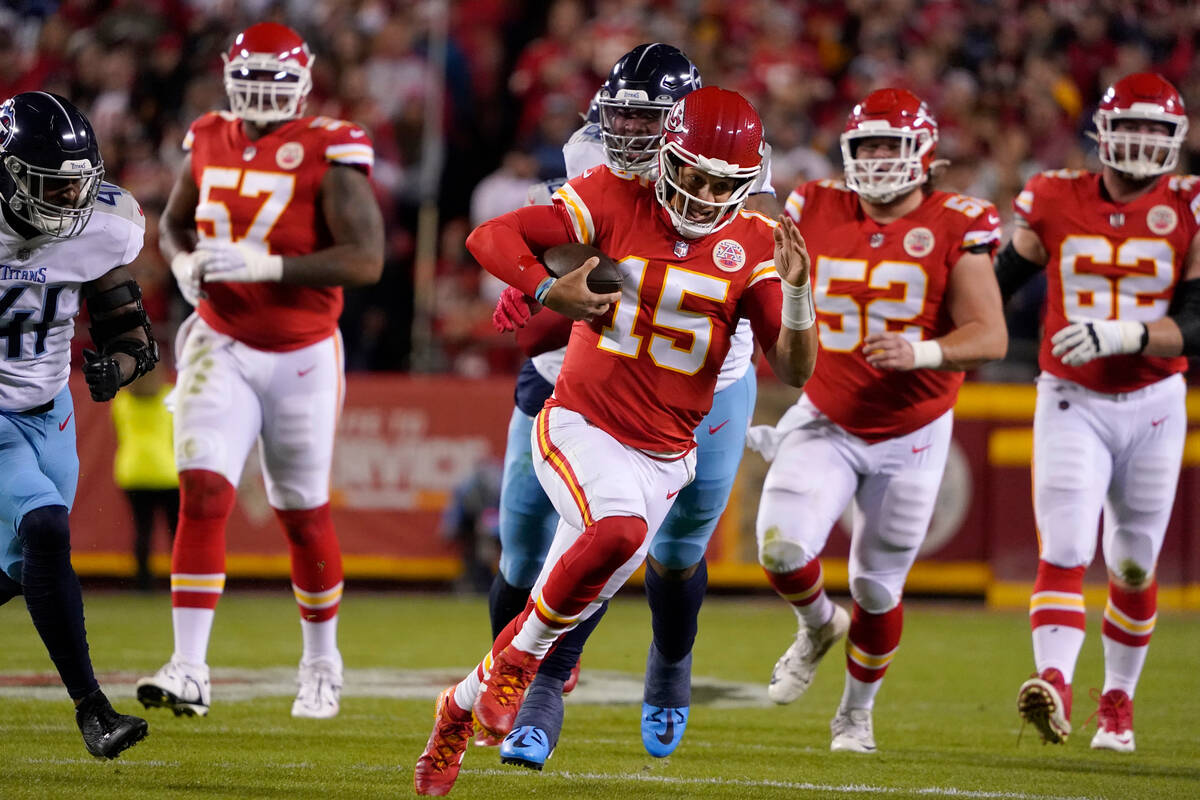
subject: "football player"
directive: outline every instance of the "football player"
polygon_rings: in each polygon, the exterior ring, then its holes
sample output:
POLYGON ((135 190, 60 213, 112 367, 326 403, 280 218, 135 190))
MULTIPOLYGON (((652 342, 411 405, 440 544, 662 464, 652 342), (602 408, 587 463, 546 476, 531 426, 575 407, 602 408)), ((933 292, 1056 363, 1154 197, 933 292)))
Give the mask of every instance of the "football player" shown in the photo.
MULTIPOLYGON (((589 616, 623 584, 645 557, 651 538, 679 493, 695 477, 695 427, 712 405, 713 392, 739 318, 748 317, 770 364, 785 382, 801 386, 812 370, 816 352, 806 250, 794 226, 741 210, 760 170, 763 149, 761 123, 753 107, 735 92, 710 87, 696 90, 675 103, 665 119, 656 180, 606 169, 586 172, 557 191, 553 206, 529 206, 483 224, 468 239, 468 247, 486 268, 547 307, 576 320, 554 394, 537 417, 533 438, 536 471, 561 518, 548 556, 525 610, 502 632, 483 661, 468 677, 439 696, 435 726, 414 773, 419 794, 446 794, 454 783, 475 719, 493 734, 508 734, 539 663, 561 635, 589 616), (622 253, 623 291, 599 296, 585 287, 594 258, 563 278, 550 278, 535 254, 568 240, 591 244, 606 252, 622 253)), ((532 739, 542 732, 520 729, 532 739)))
POLYGON ((93 401, 110 401, 121 388, 155 367, 157 350, 141 300, 141 290, 125 266, 134 260, 143 246, 145 220, 140 207, 127 191, 103 181, 104 168, 95 134, 87 118, 66 99, 46 92, 23 92, 0 104, 0 335, 5 340, 6 356, 0 363, 0 448, 5 478, 0 495, 0 605, 23 592, 30 616, 75 706, 76 720, 90 754, 111 759, 147 736, 147 723, 138 717, 116 713, 99 687, 89 655, 80 585, 71 564, 68 516, 74 500, 79 470, 73 400, 68 384, 75 317, 85 301, 92 322, 90 334, 97 351, 84 350, 84 373, 93 401))
MULTIPOLYGON (((640 727, 643 744, 651 755, 664 758, 675 750, 682 739, 690 711, 691 653, 698 626, 697 618, 707 584, 705 548, 728 501, 744 448, 744 434, 753 412, 757 386, 751 363, 753 339, 748 321, 740 321, 732 345, 719 374, 711 411, 694 431, 697 447, 696 479, 683 490, 655 535, 647 557, 646 591, 651 610, 653 637, 648 653, 640 727)), ((554 388, 564 356, 569 324, 558 327, 538 314, 536 340, 522 328, 518 340, 539 351, 521 370, 516 389, 517 405, 510 424, 501 502, 500 531, 502 546, 499 571, 490 596, 494 636, 524 608, 531 587, 545 559, 558 519, 535 474, 529 444, 533 420, 554 388)), ((588 120, 562 148, 569 177, 603 165, 625 175, 657 176, 657 148, 665 115, 674 102, 702 85, 698 70, 681 50, 664 43, 639 44, 617 61, 597 95, 588 120)), ((563 681, 570 688, 584 642, 603 614, 603 608, 564 637, 539 670, 518 728, 530 724, 545 731, 549 750, 555 746, 561 727, 563 681)), ((778 212, 770 180, 769 145, 764 144, 763 168, 751 186, 746 206, 773 216, 778 212)), ((497 305, 496 320, 502 331, 523 326, 529 315, 522 293, 510 286, 497 305)), ((514 736, 501 750, 501 758, 527 764, 539 763, 535 752, 516 753, 515 742, 528 740, 514 736)), ((543 202, 552 202, 548 190, 543 202)))
POLYGON ((996 269, 1006 299, 1035 272, 1046 270, 1047 297, 1034 423, 1034 507, 1039 539, 1039 561, 1030 607, 1035 675, 1020 686, 1017 708, 1024 719, 1034 724, 1045 742, 1062 743, 1071 732, 1072 678, 1085 633, 1083 574, 1094 558, 1103 507, 1102 548, 1110 579, 1102 626, 1105 676, 1091 748, 1133 752, 1132 701, 1156 621, 1156 565, 1174 501, 1187 425, 1183 354, 1200 354, 1200 177, 1173 175, 1189 124, 1179 92, 1159 74, 1140 73, 1121 78, 1106 91, 1094 116, 1101 168, 1099 173, 1064 170, 1035 175, 1014 202, 1018 225, 1010 245, 1000 254, 996 269))
POLYGON ((871 712, 884 675, 900 641, 904 583, 928 528, 950 447, 953 408, 965 371, 1004 355, 1008 338, 991 257, 999 242, 998 215, 990 202, 935 190, 930 185, 939 128, 923 102, 907 90, 888 88, 873 92, 853 108, 841 137, 845 179, 806 182, 790 194, 785 209, 806 239, 811 257, 821 357, 803 395, 775 427, 752 428, 750 441, 771 463, 763 488, 756 526, 760 562, 770 583, 798 617, 798 634, 773 669, 768 694, 776 703, 791 703, 808 688, 820 658, 848 631, 844 694, 831 724, 832 751, 875 752, 871 712), (848 577, 854 607, 851 613, 832 603, 824 591, 820 556, 834 523, 851 500, 855 501, 848 577))
POLYGON ((384 223, 368 180, 374 153, 368 134, 352 122, 304 115, 314 57, 298 33, 277 23, 258 23, 237 35, 225 60, 224 81, 231 111, 207 113, 193 122, 182 145, 188 153, 164 211, 161 244, 183 293, 197 308, 180 329, 174 439, 180 479, 181 513, 172 555, 173 657, 153 676, 139 680, 136 694, 144 705, 170 708, 178 714, 207 715, 211 699, 206 651, 215 610, 225 582, 225 529, 247 454, 258 441, 268 499, 288 539, 293 592, 300 611, 303 645, 293 717, 328 718, 338 714, 343 667, 335 636, 344 569, 328 503, 335 426, 343 401, 343 357, 337 323, 343 302, 342 287, 371 285, 381 276, 384 223))

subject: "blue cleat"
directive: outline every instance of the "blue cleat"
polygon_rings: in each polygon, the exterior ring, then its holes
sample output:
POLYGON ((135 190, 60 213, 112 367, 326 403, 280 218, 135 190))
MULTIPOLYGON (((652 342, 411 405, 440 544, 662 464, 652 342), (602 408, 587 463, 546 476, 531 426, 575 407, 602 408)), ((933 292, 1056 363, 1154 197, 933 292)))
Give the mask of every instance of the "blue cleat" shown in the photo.
POLYGON ((641 727, 642 740, 645 748, 650 755, 659 758, 667 757, 675 751, 682 739, 687 725, 690 709, 690 705, 676 708, 654 706, 644 703, 642 708, 641 727))
POLYGON ((521 726, 511 731, 503 740, 499 749, 501 764, 515 764, 540 771, 551 754, 551 750, 546 732, 540 728, 532 726, 521 726))

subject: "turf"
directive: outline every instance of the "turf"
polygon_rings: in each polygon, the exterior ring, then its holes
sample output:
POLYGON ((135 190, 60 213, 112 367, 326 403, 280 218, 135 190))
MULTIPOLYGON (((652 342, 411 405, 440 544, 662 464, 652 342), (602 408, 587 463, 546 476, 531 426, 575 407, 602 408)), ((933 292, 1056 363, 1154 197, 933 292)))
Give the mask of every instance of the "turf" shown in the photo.
MULTIPOLYGON (((717 702, 721 691, 698 690, 685 742, 670 759, 652 759, 641 750, 636 702, 587 704, 568 700, 566 726, 558 749, 542 774, 500 765, 494 751, 471 748, 452 796, 462 798, 788 798, 1177 798, 1200 797, 1199 697, 1200 617, 1161 614, 1137 700, 1137 753, 1130 756, 1089 750, 1092 727, 1080 730, 1094 707, 1087 690, 1102 681, 1098 618, 1094 611, 1076 678, 1075 735, 1062 747, 1043 746, 1031 727, 1023 732, 1014 708, 1015 689, 1031 670, 1027 615, 985 611, 976 605, 909 605, 904 640, 876 705, 875 730, 880 752, 870 757, 828 753, 828 722, 840 698, 842 664, 836 649, 822 666, 808 695, 788 707, 717 702)), ((19 600, 0 608, 5 643, 0 650, 0 798, 368 798, 412 796, 412 768, 429 733, 436 685, 466 671, 488 645, 484 599, 393 593, 355 593, 352 586, 343 605, 340 642, 348 667, 396 670, 442 670, 421 698, 347 696, 335 721, 292 720, 289 696, 223 701, 217 685, 209 718, 176 718, 162 710, 146 711, 151 737, 111 763, 93 759, 84 751, 64 692, 57 701, 27 697, 12 685, 52 669, 19 600)), ((695 659, 696 675, 761 686, 794 631, 791 615, 777 600, 713 597, 705 604, 695 659)), ((93 659, 104 680, 118 681, 154 671, 171 652, 169 601, 165 593, 151 596, 94 591, 85 593, 93 659)), ((218 613, 209 660, 213 667, 293 669, 300 648, 295 606, 283 586, 274 591, 226 593, 218 613)), ((616 672, 639 681, 649 635, 646 605, 633 594, 618 598, 585 653, 583 680, 616 672)), ((130 693, 110 693, 125 713, 136 709, 130 693)))

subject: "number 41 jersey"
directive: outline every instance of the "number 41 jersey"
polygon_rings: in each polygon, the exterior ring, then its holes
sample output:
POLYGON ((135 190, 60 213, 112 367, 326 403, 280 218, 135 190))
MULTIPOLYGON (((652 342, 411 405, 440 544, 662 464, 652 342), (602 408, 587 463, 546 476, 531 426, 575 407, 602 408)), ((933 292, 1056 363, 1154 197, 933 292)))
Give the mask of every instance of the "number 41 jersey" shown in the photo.
MULTIPOLYGON (((355 124, 324 117, 304 117, 289 121, 254 141, 245 136, 241 120, 226 112, 209 112, 192 123, 182 146, 191 153, 192 176, 199 191, 196 220, 199 237, 244 243, 283 256, 308 254, 332 245, 332 238, 321 213, 320 185, 328 169, 335 165, 346 165, 370 174, 374 151, 368 135, 355 124)), ((214 329, 259 349, 274 351, 294 350, 323 340, 335 332, 343 301, 342 288, 271 283, 204 283, 205 298, 197 308, 199 315, 214 329)))
POLYGON ((1013 203, 1021 223, 1038 235, 1050 256, 1046 268, 1047 290, 1043 337, 1038 362, 1044 371, 1102 393, 1122 393, 1135 390, 1187 369, 1187 358, 1162 358, 1139 355, 1123 355, 1098 359, 1079 367, 1069 367, 1051 355, 1051 336, 1074 319, 1114 319, 1149 322, 1165 317, 1191 242, 1200 226, 1200 176, 1161 176, 1152 189, 1131 202, 1117 205, 1102 194, 1100 174, 1062 170, 1035 175, 1013 203))
POLYGON ((805 386, 805 394, 824 415, 852 434, 871 442, 907 434, 940 417, 954 405, 963 372, 924 369, 908 371, 880 370, 868 364, 861 348, 867 335, 892 331, 912 341, 937 338, 954 328, 944 299, 951 271, 967 251, 993 252, 999 241, 998 216, 992 204, 969 196, 931 191, 914 211, 888 224, 879 224, 864 213, 857 195, 837 180, 807 182, 790 195, 784 209, 796 222, 809 250, 820 348, 814 374, 805 386))

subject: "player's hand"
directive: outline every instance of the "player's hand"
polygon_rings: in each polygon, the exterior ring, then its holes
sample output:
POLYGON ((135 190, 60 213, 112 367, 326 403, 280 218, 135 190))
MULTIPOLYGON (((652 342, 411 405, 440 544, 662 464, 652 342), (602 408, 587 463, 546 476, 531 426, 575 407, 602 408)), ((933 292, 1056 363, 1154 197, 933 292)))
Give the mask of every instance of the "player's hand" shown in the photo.
POLYGON ((517 289, 510 286, 504 289, 499 298, 492 316, 492 323, 494 328, 501 333, 511 332, 524 326, 534 312, 540 308, 540 304, 517 289))
POLYGON ((810 260, 804 240, 791 218, 781 214, 778 224, 774 230, 775 252, 774 256, 776 269, 782 280, 794 286, 803 286, 809 282, 810 260))
POLYGON ((542 305, 571 319, 591 321, 606 314, 612 305, 621 299, 621 293, 596 294, 587 287, 587 276, 599 264, 599 259, 594 256, 585 261, 580 267, 557 279, 543 298, 542 305))
POLYGON ((281 280, 283 271, 282 256, 270 254, 243 242, 234 243, 205 239, 197 245, 195 256, 204 281, 248 283, 261 282, 277 282, 281 280))
POLYGON ((185 300, 194 307, 206 296, 201 287, 202 274, 194 254, 181 251, 173 257, 170 266, 180 291, 185 300))
POLYGON ((870 334, 865 338, 862 347, 865 358, 868 364, 878 369, 885 370, 905 371, 913 369, 915 361, 912 344, 902 336, 893 332, 870 334))
POLYGON ((1052 355, 1059 358, 1066 366, 1081 366, 1097 358, 1123 354, 1140 353, 1145 346, 1146 326, 1139 322, 1112 320, 1074 320, 1051 337, 1052 355))
POLYGON ((111 355, 102 355, 89 349, 83 349, 84 363, 82 370, 92 398, 95 402, 106 402, 114 397, 122 384, 122 377, 120 367, 111 355))

